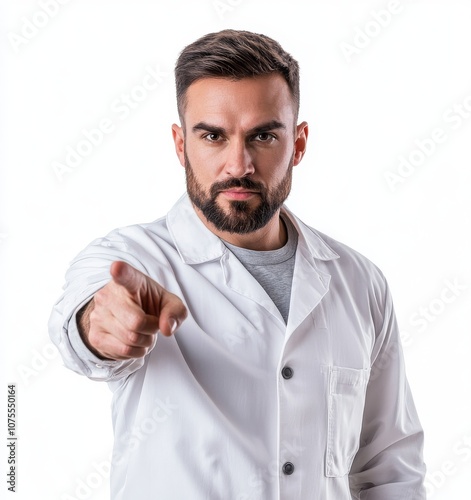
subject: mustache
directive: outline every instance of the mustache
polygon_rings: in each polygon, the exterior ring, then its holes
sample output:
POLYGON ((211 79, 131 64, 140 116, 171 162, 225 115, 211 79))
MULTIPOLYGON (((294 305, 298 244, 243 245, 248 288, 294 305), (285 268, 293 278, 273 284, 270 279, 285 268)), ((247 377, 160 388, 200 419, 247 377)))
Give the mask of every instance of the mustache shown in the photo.
POLYGON ((263 184, 257 182, 245 177, 242 178, 232 178, 225 181, 216 182, 212 185, 210 189, 210 193, 211 197, 215 197, 221 191, 226 190, 232 188, 240 188, 249 190, 258 191, 263 194, 264 188, 263 184))

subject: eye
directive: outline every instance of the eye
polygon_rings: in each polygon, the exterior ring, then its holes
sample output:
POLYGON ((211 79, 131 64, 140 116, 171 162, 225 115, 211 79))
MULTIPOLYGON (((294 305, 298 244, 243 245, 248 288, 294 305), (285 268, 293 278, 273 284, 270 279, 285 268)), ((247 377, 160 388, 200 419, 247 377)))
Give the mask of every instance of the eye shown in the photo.
POLYGON ((203 138, 209 142, 218 142, 222 139, 221 138, 220 134, 216 133, 208 133, 204 135, 203 138))
POLYGON ((254 136, 254 140, 258 142, 269 143, 270 143, 277 139, 276 138, 273 134, 266 132, 263 132, 259 133, 254 136))

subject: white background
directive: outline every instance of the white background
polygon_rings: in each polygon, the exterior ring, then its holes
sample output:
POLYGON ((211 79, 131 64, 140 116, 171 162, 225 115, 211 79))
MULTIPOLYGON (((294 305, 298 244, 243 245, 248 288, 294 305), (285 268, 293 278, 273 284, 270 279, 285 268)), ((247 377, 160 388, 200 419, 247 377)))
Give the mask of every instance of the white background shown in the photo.
MULTIPOLYGON (((172 71, 178 52, 201 35, 228 27, 262 32, 278 40, 301 63, 302 99, 300 119, 310 122, 309 151, 295 171, 294 189, 287 203, 304 221, 356 249, 374 261, 389 279, 403 336, 408 375, 425 432, 429 498, 444 500, 468 498, 471 487, 470 334, 470 228, 471 2, 464 0, 423 1, 403 0, 394 14, 382 16, 384 27, 374 23, 374 13, 388 8, 388 1, 213 0, 164 2, 137 0, 64 1, 64 6, 48 0, 50 14, 45 14, 40 1, 3 1, 1 9, 0 68, 1 185, 0 254, 2 367, 6 367, 6 378, 0 389, 1 406, 6 413, 6 382, 18 383, 19 440, 18 499, 52 500, 107 499, 107 462, 112 444, 109 391, 106 385, 90 381, 65 369, 48 339, 47 322, 52 306, 59 296, 69 261, 90 241, 116 227, 155 219, 165 214, 185 188, 183 171, 174 154, 170 125, 177 120, 172 71), (65 162, 68 147, 76 148, 85 130, 96 128, 105 117, 115 126, 72 171, 57 175, 52 162, 65 162), (134 89, 144 81, 148 65, 168 74, 156 88, 145 96, 134 89), (438 127, 446 138, 425 157, 412 151, 438 127), (398 174, 399 157, 411 155, 417 166, 405 170, 394 186, 384 178, 387 171, 398 174), (122 95, 132 93, 142 99, 128 114, 116 110, 122 95), (425 309, 430 319, 417 322, 425 309), (35 31, 28 22, 45 25, 35 31)), ((6 493, 6 448, 2 446, 0 490, 6 493)))

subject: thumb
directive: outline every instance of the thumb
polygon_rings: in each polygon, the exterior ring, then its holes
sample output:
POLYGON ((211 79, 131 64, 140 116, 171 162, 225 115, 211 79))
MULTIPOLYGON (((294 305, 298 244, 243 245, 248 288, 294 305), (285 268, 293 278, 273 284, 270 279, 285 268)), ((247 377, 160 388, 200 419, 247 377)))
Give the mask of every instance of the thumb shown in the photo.
POLYGON ((159 328, 160 331, 164 336, 171 336, 186 318, 188 313, 186 308, 181 299, 177 296, 163 289, 160 303, 159 328))
POLYGON ((112 278, 115 283, 122 286, 128 290, 132 294, 137 294, 144 281, 144 275, 139 271, 130 265, 125 262, 121 261, 116 261, 111 264, 110 273, 112 278))

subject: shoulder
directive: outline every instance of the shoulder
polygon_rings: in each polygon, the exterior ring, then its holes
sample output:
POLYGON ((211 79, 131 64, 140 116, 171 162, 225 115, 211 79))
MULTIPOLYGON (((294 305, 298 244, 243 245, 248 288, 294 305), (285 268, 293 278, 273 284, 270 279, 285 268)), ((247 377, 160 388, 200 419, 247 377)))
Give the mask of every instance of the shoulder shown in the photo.
POLYGON ((365 273, 370 276, 375 275, 384 279, 384 275, 378 266, 373 262, 369 258, 350 246, 333 238, 332 237, 313 228, 308 228, 314 233, 320 237, 339 257, 335 263, 335 264, 341 266, 345 270, 350 269, 365 273))
POLYGON ((154 242, 167 239, 168 233, 165 217, 163 217, 151 222, 142 223, 138 223, 113 229, 104 236, 97 238, 90 243, 89 246, 102 246, 106 248, 116 248, 124 250, 130 247, 134 247, 144 246, 150 242, 154 242))
POLYGON ((296 228, 300 237, 300 241, 304 241, 314 258, 324 262, 331 267, 341 267, 346 270, 351 269, 356 269, 360 271, 382 275, 380 269, 366 256, 344 243, 318 230, 304 222, 297 216, 284 207, 284 213, 289 216, 296 228))
POLYGON ((389 292, 386 278, 380 268, 366 256, 344 243, 306 224, 293 214, 289 213, 298 230, 300 241, 304 243, 314 258, 317 267, 330 275, 332 280, 332 286, 342 287, 349 290, 356 295, 364 293, 375 296, 381 302, 385 301, 389 292))
POLYGON ((166 228, 165 218, 161 218, 152 222, 129 225, 113 229, 104 236, 96 238, 83 248, 72 261, 72 268, 107 268, 115 260, 123 260, 145 273, 150 262, 158 260, 166 261, 164 255, 166 247, 171 247, 171 239, 166 228))

